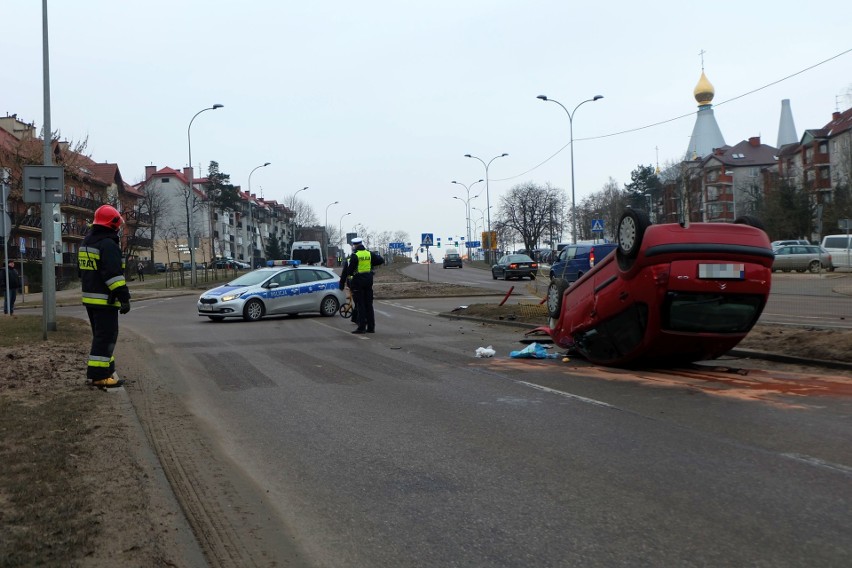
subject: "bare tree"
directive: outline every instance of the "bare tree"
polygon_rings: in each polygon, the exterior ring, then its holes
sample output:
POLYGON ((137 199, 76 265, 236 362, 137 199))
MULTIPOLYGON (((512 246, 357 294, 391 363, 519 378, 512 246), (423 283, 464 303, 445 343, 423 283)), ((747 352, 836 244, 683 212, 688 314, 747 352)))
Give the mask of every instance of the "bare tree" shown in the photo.
POLYGON ((530 182, 512 187, 509 192, 500 198, 499 215, 499 222, 509 231, 515 234, 524 243, 524 248, 530 251, 538 247, 540 241, 545 232, 551 225, 552 213, 556 204, 561 201, 561 192, 550 186, 540 186, 530 182))
POLYGON ((313 209, 308 203, 297 198, 295 194, 282 201, 295 213, 294 220, 295 225, 301 227, 318 225, 319 223, 317 216, 313 209))
POLYGON ((159 227, 164 217, 170 213, 167 210, 168 204, 168 200, 160 187, 153 184, 148 184, 143 187, 143 195, 140 201, 140 213, 144 213, 149 218, 149 236, 152 242, 152 253, 151 260, 154 261, 154 245, 159 231, 159 227))

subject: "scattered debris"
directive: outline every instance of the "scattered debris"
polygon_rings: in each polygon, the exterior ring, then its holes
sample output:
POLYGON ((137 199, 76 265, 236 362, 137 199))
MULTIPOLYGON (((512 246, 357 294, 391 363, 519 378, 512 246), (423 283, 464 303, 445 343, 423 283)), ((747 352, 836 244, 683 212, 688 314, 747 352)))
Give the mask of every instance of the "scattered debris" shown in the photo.
POLYGON ((513 351, 509 354, 511 358, 526 358, 549 359, 558 358, 557 354, 548 353, 546 347, 535 342, 528 345, 523 349, 518 351, 513 351))
POLYGON ((480 358, 488 358, 492 357, 497 353, 490 344, 489 346, 485 348, 481 347, 477 348, 475 353, 475 357, 480 358))

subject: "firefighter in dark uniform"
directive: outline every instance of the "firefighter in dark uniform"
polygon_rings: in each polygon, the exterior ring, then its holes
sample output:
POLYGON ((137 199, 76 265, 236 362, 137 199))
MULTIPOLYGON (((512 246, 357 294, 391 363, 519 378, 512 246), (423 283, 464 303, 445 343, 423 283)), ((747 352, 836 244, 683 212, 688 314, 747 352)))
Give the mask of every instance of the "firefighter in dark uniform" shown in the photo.
POLYGON ((103 388, 121 387, 124 381, 115 377, 115 363, 113 354, 119 331, 118 315, 130 312, 130 295, 124 275, 124 263, 119 242, 118 232, 124 220, 116 209, 109 205, 103 205, 96 210, 93 223, 78 251, 78 264, 82 287, 82 302, 86 308, 93 335, 87 366, 87 379, 95 386, 103 388))
POLYGON ((375 333, 375 322, 373 304, 373 267, 383 264, 385 260, 377 253, 372 253, 364 247, 362 238, 355 237, 351 241, 353 251, 341 276, 340 284, 341 290, 345 285, 347 278, 351 275, 351 288, 355 302, 355 310, 357 317, 357 328, 352 333, 356 334, 375 333))

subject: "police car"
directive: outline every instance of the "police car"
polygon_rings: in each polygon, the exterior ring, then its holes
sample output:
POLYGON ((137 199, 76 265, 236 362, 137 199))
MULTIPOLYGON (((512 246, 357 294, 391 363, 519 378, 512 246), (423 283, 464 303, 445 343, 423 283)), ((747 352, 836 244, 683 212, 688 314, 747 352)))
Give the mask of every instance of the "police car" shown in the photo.
POLYGON ((300 266, 299 261, 269 261, 270 266, 249 272, 224 285, 205 292, 200 296, 197 305, 198 315, 216 321, 231 317, 240 317, 247 321, 256 321, 267 315, 290 314, 317 312, 326 317, 335 316, 341 304, 346 301, 346 296, 339 288, 339 277, 332 269, 316 266, 300 266))

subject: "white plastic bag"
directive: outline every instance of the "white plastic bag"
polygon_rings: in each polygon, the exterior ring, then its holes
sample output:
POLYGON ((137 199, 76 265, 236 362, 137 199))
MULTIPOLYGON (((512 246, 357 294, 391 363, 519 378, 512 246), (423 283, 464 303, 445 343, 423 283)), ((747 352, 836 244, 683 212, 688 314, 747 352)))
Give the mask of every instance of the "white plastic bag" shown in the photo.
POLYGON ((475 357, 480 358, 488 358, 493 357, 496 353, 494 349, 490 345, 485 348, 481 347, 477 348, 475 353, 475 357))

